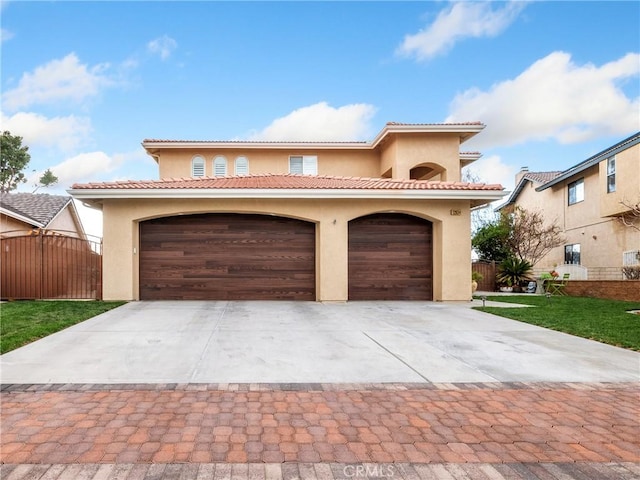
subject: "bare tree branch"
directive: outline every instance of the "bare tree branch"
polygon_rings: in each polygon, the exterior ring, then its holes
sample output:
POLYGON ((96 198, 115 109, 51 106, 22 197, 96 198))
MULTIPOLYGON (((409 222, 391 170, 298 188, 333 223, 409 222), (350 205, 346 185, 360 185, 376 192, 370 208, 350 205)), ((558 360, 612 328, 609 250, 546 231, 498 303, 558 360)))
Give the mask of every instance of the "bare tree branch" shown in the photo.
POLYGON ((521 207, 517 206, 507 211, 504 219, 509 225, 510 234, 507 241, 510 249, 516 257, 522 260, 528 260, 533 266, 554 248, 563 244, 565 240, 560 227, 554 222, 550 224, 546 224, 545 219, 541 212, 535 211, 529 211, 521 207))
POLYGON ((618 217, 619 221, 625 226, 640 231, 640 201, 634 204, 631 201, 623 200, 619 202, 629 210, 618 217))

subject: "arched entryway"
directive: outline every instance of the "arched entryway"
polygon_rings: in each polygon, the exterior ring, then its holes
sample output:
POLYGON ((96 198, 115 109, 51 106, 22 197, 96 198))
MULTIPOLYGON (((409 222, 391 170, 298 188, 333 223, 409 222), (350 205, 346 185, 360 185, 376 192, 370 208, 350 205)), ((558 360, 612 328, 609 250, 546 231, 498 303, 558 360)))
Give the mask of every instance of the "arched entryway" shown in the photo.
POLYGON ((141 300, 176 299, 197 300, 315 300, 315 224, 295 219, 268 215, 242 214, 216 214, 212 213, 159 218, 141 222, 139 262, 141 300))
POLYGON ((433 300, 433 271, 432 222, 410 215, 394 213, 378 213, 354 219, 349 222, 348 271, 348 292, 349 300, 433 300))

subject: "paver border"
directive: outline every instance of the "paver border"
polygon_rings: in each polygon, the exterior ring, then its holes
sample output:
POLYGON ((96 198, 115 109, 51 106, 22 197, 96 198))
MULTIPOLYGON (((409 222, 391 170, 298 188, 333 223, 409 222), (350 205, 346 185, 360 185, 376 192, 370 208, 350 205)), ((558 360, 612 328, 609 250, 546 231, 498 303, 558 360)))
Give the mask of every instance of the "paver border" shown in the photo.
POLYGON ((495 480, 524 480, 558 478, 571 479, 597 478, 601 480, 631 480, 640 477, 640 464, 627 462, 525 463, 436 463, 426 464, 406 463, 372 464, 320 463, 261 463, 235 464, 223 463, 197 464, 0 464, 0 477, 9 480, 25 480, 35 478, 46 478, 50 480, 67 480, 71 478, 90 480, 113 478, 132 480, 141 480, 149 478, 157 480, 185 478, 215 480, 234 478, 250 478, 256 480, 291 480, 301 478, 305 480, 340 480, 361 479, 430 480, 438 478, 447 478, 451 480, 466 480, 480 477, 495 480), (361 467, 365 475, 356 475, 356 467, 361 467), (390 472, 394 475, 383 475, 390 472))
POLYGON ((349 390, 368 391, 445 390, 505 390, 550 389, 591 390, 606 389, 629 389, 640 388, 640 381, 636 382, 489 382, 467 383, 431 383, 427 382, 411 383, 157 383, 109 384, 105 383, 65 384, 0 384, 0 392, 38 392, 61 391, 110 391, 133 390, 171 391, 235 391, 240 392, 283 391, 345 391, 349 390))

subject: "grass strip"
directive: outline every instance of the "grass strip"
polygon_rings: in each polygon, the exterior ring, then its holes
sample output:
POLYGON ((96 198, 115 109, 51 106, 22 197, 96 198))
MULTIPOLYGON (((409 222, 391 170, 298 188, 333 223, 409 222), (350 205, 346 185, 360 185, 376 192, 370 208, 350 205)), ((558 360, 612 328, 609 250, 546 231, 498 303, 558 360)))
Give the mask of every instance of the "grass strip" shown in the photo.
POLYGON ((127 302, 107 301, 15 301, 0 304, 0 355, 5 353, 112 309, 127 302))
POLYGON ((528 295, 517 296, 487 296, 486 299, 492 301, 530 305, 539 308, 477 307, 473 307, 481 311, 563 332, 608 344, 633 350, 640 350, 640 315, 627 313, 631 310, 640 310, 640 303, 632 302, 582 297, 554 296, 548 299, 544 296, 528 295))

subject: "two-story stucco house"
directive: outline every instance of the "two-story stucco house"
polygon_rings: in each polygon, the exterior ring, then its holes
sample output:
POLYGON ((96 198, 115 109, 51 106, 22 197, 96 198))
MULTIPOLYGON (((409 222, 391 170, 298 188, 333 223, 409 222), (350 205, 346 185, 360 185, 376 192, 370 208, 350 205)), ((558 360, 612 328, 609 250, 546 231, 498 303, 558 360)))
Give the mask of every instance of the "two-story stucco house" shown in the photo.
POLYGON ((572 279, 607 280, 622 280, 621 266, 626 265, 639 265, 640 261, 637 255, 640 250, 640 231, 624 225, 619 218, 630 213, 629 205, 640 203, 640 133, 639 132, 563 171, 545 172, 530 172, 525 169, 516 175, 516 187, 503 207, 510 205, 517 205, 531 211, 541 211, 549 222, 555 221, 561 228, 566 239, 565 244, 554 249, 535 266, 537 271, 556 269, 561 272, 569 272, 572 279))
POLYGON ((143 140, 143 147, 158 163, 160 180, 75 184, 69 192, 75 197, 103 209, 104 251, 103 295, 105 299, 274 299, 341 301, 364 299, 395 300, 469 300, 471 296, 470 275, 470 208, 504 197, 502 186, 461 182, 461 168, 479 158, 480 154, 460 152, 461 144, 484 129, 481 123, 449 124, 387 124, 371 142, 282 142, 143 140))

